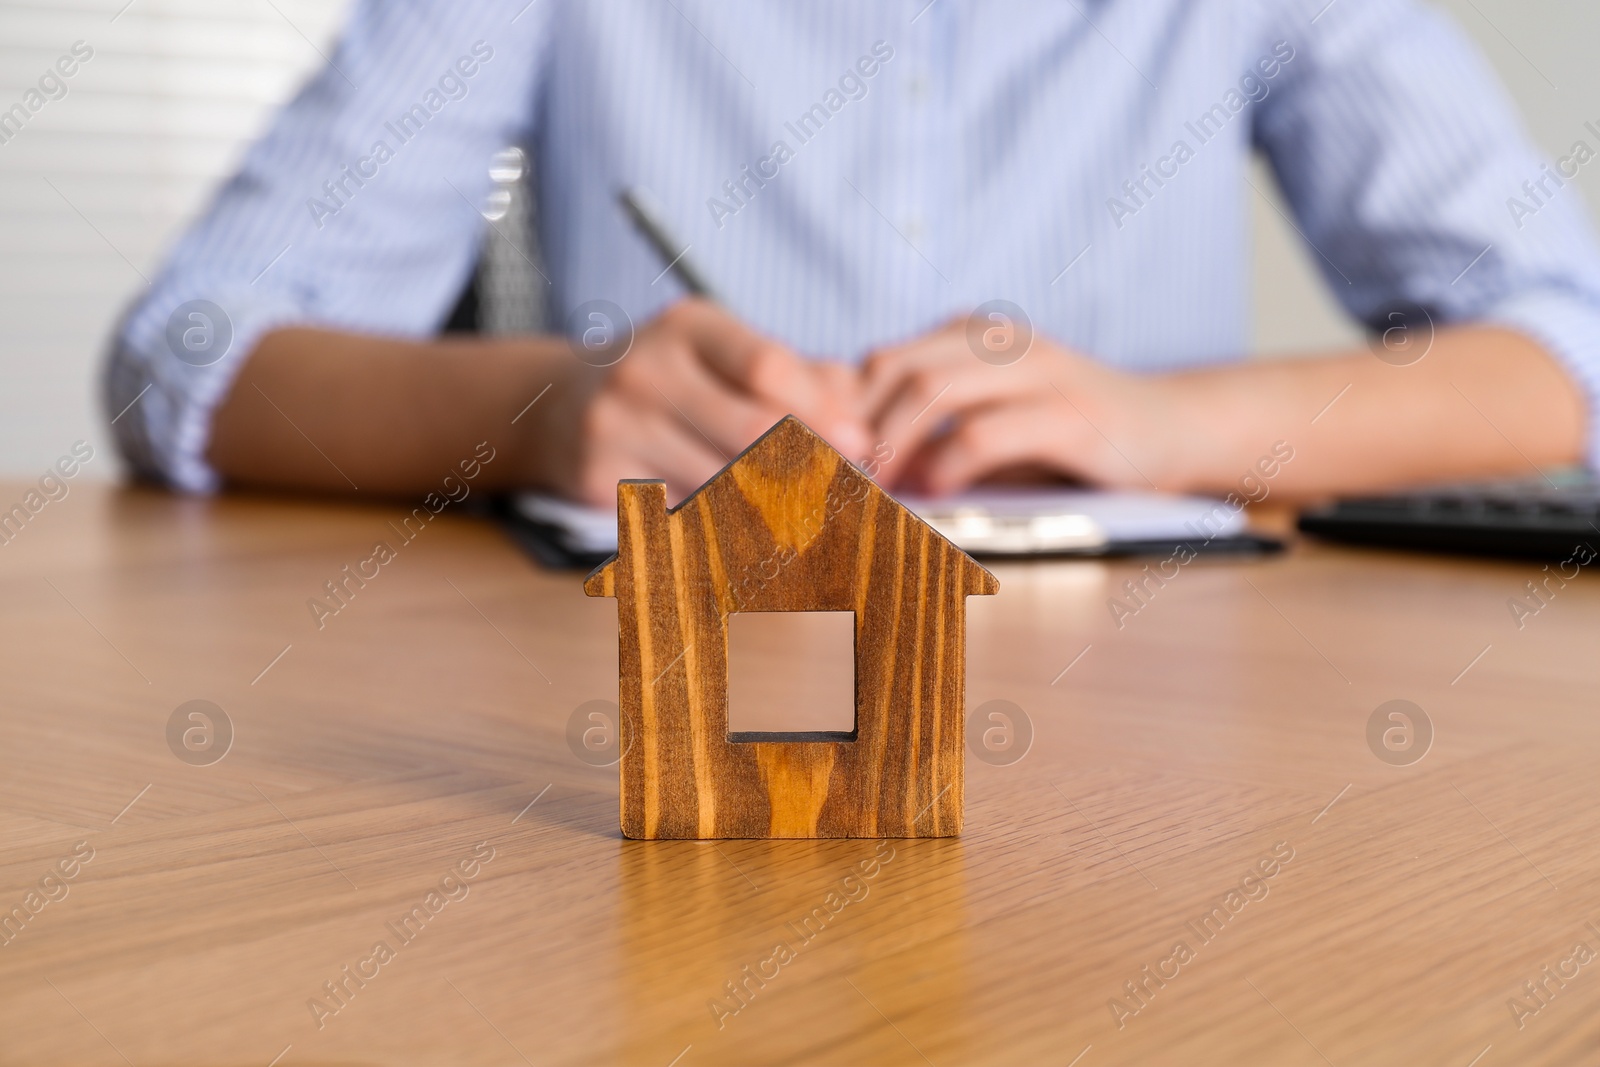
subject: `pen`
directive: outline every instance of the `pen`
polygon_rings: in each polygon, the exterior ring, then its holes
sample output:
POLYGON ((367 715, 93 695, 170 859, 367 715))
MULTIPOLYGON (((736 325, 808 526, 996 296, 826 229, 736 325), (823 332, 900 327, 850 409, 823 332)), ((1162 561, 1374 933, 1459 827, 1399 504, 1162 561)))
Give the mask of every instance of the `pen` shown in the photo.
POLYGON ((622 189, 618 195, 618 201, 638 232, 652 247, 666 266, 663 273, 670 270, 690 294, 714 301, 718 299, 699 271, 688 257, 689 246, 685 245, 678 251, 678 244, 662 221, 659 206, 652 196, 642 187, 634 186, 622 189))

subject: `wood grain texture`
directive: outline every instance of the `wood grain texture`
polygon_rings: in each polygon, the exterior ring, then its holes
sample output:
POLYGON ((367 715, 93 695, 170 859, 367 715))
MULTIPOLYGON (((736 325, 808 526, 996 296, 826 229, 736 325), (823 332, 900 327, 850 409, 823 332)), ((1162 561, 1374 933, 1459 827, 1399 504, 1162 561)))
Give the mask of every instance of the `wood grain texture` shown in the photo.
MULTIPOLYGON (((1519 630, 1505 603, 1543 575, 1539 567, 1301 545, 1280 559, 1196 561, 1119 629, 1105 607, 1146 561, 1003 563, 999 595, 969 600, 967 701, 1014 700, 1034 721, 1033 748, 1010 767, 968 758, 963 836, 928 840, 626 841, 617 832, 617 769, 580 762, 565 735, 575 708, 616 691, 616 604, 583 596, 580 576, 533 567, 492 527, 444 513, 409 545, 386 530, 410 509, 236 497, 199 501, 77 484, 0 551, 0 911, 8 911, 82 840, 96 850, 63 899, 51 901, 0 949, 0 1064, 59 1067, 411 1064, 684 1067, 766 1064, 994 1065, 1293 1067, 1561 1067, 1592 1062, 1600 1040, 1600 972, 1587 965, 1520 1028, 1506 1004, 1600 925, 1599 582, 1587 567, 1519 630), (485 840, 497 851, 468 888, 321 1026, 307 1005, 485 840), (1108 1008, 1281 841, 1295 858, 1121 1028, 1108 1008), (184 765, 163 737, 172 710, 195 697, 216 701, 235 723, 233 750, 212 766, 184 765), (1364 737, 1374 707, 1400 696, 1433 717, 1433 749, 1408 768, 1375 759, 1364 737), (304 601, 383 537, 399 555, 320 631, 304 601), (758 979, 780 940, 796 952, 772 978, 758 979)), ((0 505, 28 488, 0 483, 0 505)))
POLYGON ((617 597, 619 622, 619 703, 628 742, 621 766, 621 827, 630 838, 941 837, 960 833, 962 806, 966 597, 998 591, 994 577, 883 491, 792 415, 779 422, 698 491, 669 512, 662 482, 622 482, 618 489, 619 553, 585 581, 589 595, 617 597), (741 611, 852 611, 855 619, 855 729, 850 736, 729 734, 727 617, 741 611))

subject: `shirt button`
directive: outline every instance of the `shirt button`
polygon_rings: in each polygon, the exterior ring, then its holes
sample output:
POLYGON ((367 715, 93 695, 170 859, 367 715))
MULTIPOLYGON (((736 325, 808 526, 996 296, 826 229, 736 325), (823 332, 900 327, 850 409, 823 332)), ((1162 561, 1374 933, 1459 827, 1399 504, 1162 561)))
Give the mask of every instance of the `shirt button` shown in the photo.
POLYGON ((915 244, 921 241, 927 229, 921 216, 910 216, 904 223, 904 232, 908 240, 915 244))
POLYGON ((906 91, 908 99, 913 103, 923 103, 928 95, 928 84, 925 78, 920 75, 915 75, 906 80, 906 91))

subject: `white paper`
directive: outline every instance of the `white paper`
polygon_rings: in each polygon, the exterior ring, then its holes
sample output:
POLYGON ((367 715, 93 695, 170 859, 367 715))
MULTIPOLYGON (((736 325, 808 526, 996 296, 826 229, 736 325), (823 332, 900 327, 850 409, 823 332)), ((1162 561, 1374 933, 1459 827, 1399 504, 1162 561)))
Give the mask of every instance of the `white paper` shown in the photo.
MULTIPOLYGON (((1243 512, 1217 499, 1146 492, 995 487, 978 489, 938 499, 900 498, 903 503, 959 547, 974 553, 1003 554, 1098 550, 1129 542, 1197 542, 1240 535, 1247 528, 1243 512)), ((615 509, 595 509, 543 494, 528 493, 517 496, 514 507, 526 518, 557 528, 563 548, 581 554, 612 553, 618 547, 615 509)))

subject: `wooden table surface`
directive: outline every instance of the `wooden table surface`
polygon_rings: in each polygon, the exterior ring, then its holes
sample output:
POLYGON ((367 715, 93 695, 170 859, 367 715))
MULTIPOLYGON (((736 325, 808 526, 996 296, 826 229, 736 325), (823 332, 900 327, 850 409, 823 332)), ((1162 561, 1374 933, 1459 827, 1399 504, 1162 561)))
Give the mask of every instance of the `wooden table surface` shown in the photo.
POLYGON ((578 575, 540 571, 489 525, 447 512, 406 544, 389 525, 404 509, 240 498, 208 502, 78 484, 0 550, 0 919, 0 1062, 23 1064, 938 1064, 1520 1065, 1593 1063, 1600 1044, 1600 666, 1600 580, 1585 570, 1518 623, 1506 603, 1547 574, 1537 564, 1460 561, 1303 545, 1280 559, 1189 564, 1118 629, 1106 604, 1138 565, 1075 561, 998 566, 999 596, 972 599, 968 705, 1009 699, 1032 720, 1033 747, 1010 766, 968 759, 966 833, 954 841, 632 842, 619 838, 615 770, 579 761, 565 739, 574 708, 616 695, 616 603, 583 597, 578 575), (1368 742, 1368 718, 1392 699, 1412 700, 1433 725, 1427 755, 1405 765, 1380 759, 1368 742), (188 700, 213 701, 232 725, 232 747, 208 766, 168 739, 169 719, 188 700), (319 630, 306 602, 383 540, 395 556, 319 630))

